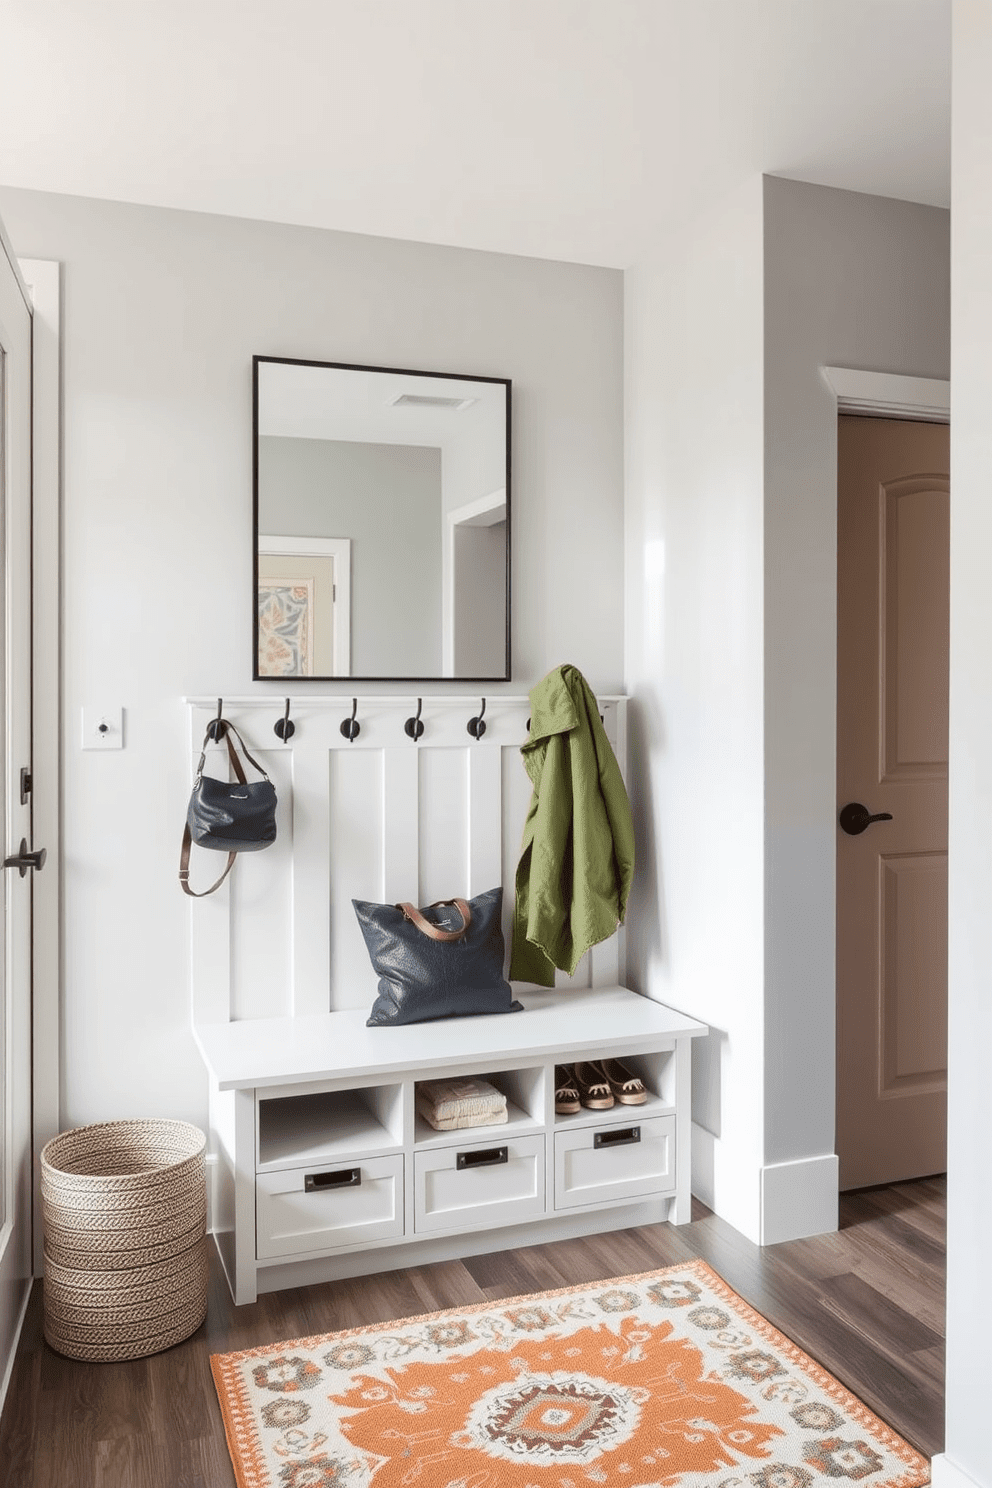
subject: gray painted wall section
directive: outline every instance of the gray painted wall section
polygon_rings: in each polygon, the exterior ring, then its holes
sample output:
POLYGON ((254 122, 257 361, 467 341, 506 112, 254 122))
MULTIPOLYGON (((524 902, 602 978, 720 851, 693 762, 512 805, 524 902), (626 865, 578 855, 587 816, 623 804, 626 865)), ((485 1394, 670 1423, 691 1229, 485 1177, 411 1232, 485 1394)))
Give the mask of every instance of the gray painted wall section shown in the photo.
MULTIPOLYGON (((140 1114, 206 1122, 206 1078, 189 1026, 188 907, 176 881, 180 833, 190 787, 183 694, 279 696, 284 683, 251 682, 251 358, 255 353, 514 378, 514 679, 487 688, 493 709, 501 691, 524 692, 553 666, 572 660, 599 691, 618 691, 623 676, 622 276, 616 271, 3 188, 0 209, 16 253, 64 263, 65 941, 62 1126, 140 1114), (83 703, 126 708, 126 749, 112 754, 78 750, 78 723, 83 703)), ((314 692, 343 696, 343 686, 312 684, 314 692)), ((449 684, 474 699, 474 685, 449 684)), ((408 695, 409 685, 378 686, 408 695)))
POLYGON ((836 748, 836 408, 819 368, 831 365, 937 378, 949 377, 950 283, 949 213, 942 209, 767 177, 764 183, 765 546, 764 594, 766 839, 765 858, 765 1164, 834 1151, 836 748))
POLYGON ((948 376, 948 213, 939 210, 780 180, 758 181, 718 204, 627 277, 627 656, 633 786, 639 865, 628 930, 628 972, 636 987, 710 1024, 712 1032, 693 1047, 693 1189, 753 1240, 777 1241, 826 1227, 831 1197, 835 1096, 836 412, 820 366, 841 365, 931 377, 948 376))
POLYGON ((454 535, 454 589, 455 675, 483 677, 497 674, 504 668, 506 611, 505 560, 507 523, 503 521, 488 527, 456 527, 454 535))

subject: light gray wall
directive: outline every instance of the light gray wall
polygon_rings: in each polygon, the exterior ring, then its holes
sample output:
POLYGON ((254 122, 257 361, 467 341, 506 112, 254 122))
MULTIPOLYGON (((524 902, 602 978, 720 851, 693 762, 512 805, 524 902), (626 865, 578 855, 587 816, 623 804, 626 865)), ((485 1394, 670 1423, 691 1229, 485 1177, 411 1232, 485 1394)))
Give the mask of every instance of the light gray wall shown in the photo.
POLYGON ((441 450, 432 447, 263 436, 259 438, 259 531, 265 534, 347 538, 351 540, 351 669, 353 677, 441 677, 442 517, 441 450))
POLYGON ((710 1023, 713 1033, 694 1047, 694 1187, 718 1212, 755 1239, 771 1242, 825 1227, 836 1192, 834 1149, 836 733, 836 410, 819 368, 826 363, 940 378, 948 374, 948 215, 945 211, 775 179, 759 181, 718 203, 627 276, 627 654, 639 868, 628 932, 629 975, 640 989, 710 1023))
POLYGON ((457 675, 482 677, 499 673, 505 666, 506 593, 505 576, 507 525, 504 521, 490 526, 456 526, 454 533, 454 561, 455 573, 454 596, 455 671, 457 675))
MULTIPOLYGON (((502 691, 521 693, 562 660, 579 665, 597 690, 616 691, 622 682, 622 276, 613 271, 4 188, 0 210, 17 253, 64 263, 65 737, 65 955, 62 1122, 66 1126, 135 1114, 206 1120, 206 1081, 189 1029, 188 910, 176 880, 181 832, 190 786, 184 694, 280 696, 281 683, 251 682, 251 356, 256 353, 514 378, 514 679, 489 688, 491 709, 502 691), (82 704, 126 707, 126 747, 120 754, 79 751, 82 704)), ((312 684, 317 693, 350 694, 348 685, 312 684)))
POLYGON ((762 419, 762 193, 757 178, 627 275, 627 650, 632 786, 638 861, 627 928, 628 972, 635 988, 710 1024, 709 1038, 693 1041, 693 1189, 740 1230, 757 1241, 763 1138, 763 769, 762 546, 763 540, 762 419))
POLYGON ((944 379, 949 375, 950 308, 949 213, 942 209, 767 177, 764 184, 765 530, 764 566, 765 762, 766 1165, 834 1151, 836 749, 836 545, 837 429, 835 400, 819 370, 824 364, 944 379))

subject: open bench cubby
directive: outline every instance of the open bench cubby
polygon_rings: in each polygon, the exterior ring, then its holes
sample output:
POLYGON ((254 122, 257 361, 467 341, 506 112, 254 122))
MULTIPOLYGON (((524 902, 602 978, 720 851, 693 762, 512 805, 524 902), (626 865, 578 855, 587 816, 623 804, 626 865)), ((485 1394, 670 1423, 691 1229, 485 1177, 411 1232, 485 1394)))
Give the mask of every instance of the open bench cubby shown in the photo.
POLYGON ((339 1157, 362 1155, 369 1156, 401 1148, 403 1140, 402 1107, 403 1088, 399 1083, 346 1090, 328 1090, 321 1088, 301 1093, 292 1087, 259 1095, 256 1105, 257 1125, 256 1170, 262 1171, 333 1163, 339 1157))
POLYGON ((624 989, 615 987, 561 992, 521 992, 524 1014, 368 1030, 358 1010, 305 1018, 252 1020, 196 1027, 196 1037, 210 1073, 212 1138, 216 1153, 213 1227, 235 1301, 252 1301, 260 1291, 667 1219, 682 1223, 689 1218, 689 1044, 706 1026, 624 989), (555 1065, 618 1057, 642 1080, 648 1093, 645 1103, 560 1115, 554 1109, 555 1065), (506 1123, 437 1132, 416 1110, 416 1087, 423 1081, 462 1075, 485 1078, 507 1097, 506 1123))

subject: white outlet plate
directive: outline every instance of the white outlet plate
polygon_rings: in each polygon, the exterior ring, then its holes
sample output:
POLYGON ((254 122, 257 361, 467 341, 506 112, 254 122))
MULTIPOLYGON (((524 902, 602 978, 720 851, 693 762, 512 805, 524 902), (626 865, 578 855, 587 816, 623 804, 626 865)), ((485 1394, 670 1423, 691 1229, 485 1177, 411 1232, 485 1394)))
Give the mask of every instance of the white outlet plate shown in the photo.
POLYGON ((123 749, 123 707, 117 706, 108 708, 92 707, 82 707, 82 749, 123 749))

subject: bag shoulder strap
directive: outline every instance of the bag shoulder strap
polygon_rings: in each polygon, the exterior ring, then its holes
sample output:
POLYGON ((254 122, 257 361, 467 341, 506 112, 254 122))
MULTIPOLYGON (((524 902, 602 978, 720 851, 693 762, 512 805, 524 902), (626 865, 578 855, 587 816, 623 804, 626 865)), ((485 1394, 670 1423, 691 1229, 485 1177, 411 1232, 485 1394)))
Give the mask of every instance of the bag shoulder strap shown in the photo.
POLYGON ((422 933, 435 941, 444 942, 452 942, 461 939, 467 934, 472 922, 471 909, 465 900, 457 898, 433 902, 430 908, 452 905, 457 909, 463 920, 462 927, 457 930, 447 931, 431 923, 413 904, 406 902, 398 903, 395 907, 401 910, 405 919, 413 924, 422 933))
MULTIPOLYGON (((223 729, 223 737, 227 745, 229 761, 237 781, 241 784, 247 784, 247 779, 240 759, 231 737, 232 733, 237 739, 245 758, 265 780, 269 779, 268 774, 249 752, 239 732, 227 719, 220 721, 223 729)), ((203 774, 207 744, 211 741, 212 736, 209 730, 204 738, 203 745, 195 774, 198 780, 203 774)))
POLYGON ((236 860, 236 856, 234 852, 229 853, 227 865, 220 876, 212 886, 206 890, 198 892, 193 890, 189 887, 189 867, 192 843, 191 831, 187 822, 185 827, 182 842, 179 875, 179 880, 184 893, 191 897, 205 897, 218 889, 231 871, 236 860))
POLYGON ((229 756, 232 766, 241 783, 246 783, 245 778, 239 767, 240 763, 230 737, 233 734, 237 740, 246 759, 265 780, 269 779, 268 774, 249 752, 238 730, 228 720, 222 720, 226 729, 225 737, 228 745, 229 756))

